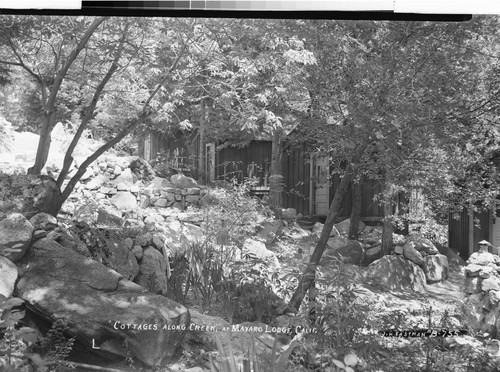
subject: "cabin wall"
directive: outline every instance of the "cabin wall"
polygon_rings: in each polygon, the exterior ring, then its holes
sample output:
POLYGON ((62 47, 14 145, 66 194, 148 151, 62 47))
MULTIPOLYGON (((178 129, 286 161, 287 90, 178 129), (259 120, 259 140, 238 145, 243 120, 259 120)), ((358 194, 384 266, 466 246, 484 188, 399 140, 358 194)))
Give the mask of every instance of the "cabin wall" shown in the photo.
POLYGON ((267 141, 252 141, 247 147, 227 147, 216 151, 215 172, 216 180, 230 180, 236 178, 240 183, 251 175, 258 178, 260 186, 267 185, 270 170, 271 156, 271 142, 267 141))
POLYGON ((297 212, 305 215, 309 215, 313 213, 311 209, 311 167, 309 154, 307 153, 305 144, 286 149, 283 155, 283 175, 284 179, 283 202, 284 208, 295 208, 297 212))
POLYGON ((479 212, 474 212, 473 217, 465 207, 460 213, 456 220, 450 213, 449 220, 448 245, 459 253, 462 259, 467 260, 471 254, 478 251, 478 242, 484 240, 491 241, 492 236, 491 225, 491 215, 489 211, 479 212))

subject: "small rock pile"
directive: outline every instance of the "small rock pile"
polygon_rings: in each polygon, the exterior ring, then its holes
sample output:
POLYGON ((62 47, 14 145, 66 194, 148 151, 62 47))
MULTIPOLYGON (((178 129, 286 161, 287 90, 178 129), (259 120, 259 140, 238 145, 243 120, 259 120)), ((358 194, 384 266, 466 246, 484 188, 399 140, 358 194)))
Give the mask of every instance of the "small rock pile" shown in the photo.
POLYGON ((470 325, 475 329, 489 334, 490 337, 497 338, 500 334, 498 331, 500 324, 500 256, 487 252, 475 252, 470 257, 464 270, 466 276, 464 289, 466 297, 466 303, 470 318, 470 325))

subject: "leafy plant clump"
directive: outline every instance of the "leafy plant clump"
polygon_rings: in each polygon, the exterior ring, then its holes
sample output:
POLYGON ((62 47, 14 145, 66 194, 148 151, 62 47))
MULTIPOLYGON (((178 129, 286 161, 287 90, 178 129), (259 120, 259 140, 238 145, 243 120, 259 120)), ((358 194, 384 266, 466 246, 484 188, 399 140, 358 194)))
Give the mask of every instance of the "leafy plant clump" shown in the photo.
POLYGON ((52 327, 44 337, 40 337, 35 329, 21 325, 25 316, 25 310, 21 309, 25 302, 18 298, 6 298, 1 295, 0 304, 1 315, 0 326, 0 333, 4 336, 0 343, 0 370, 7 372, 26 372, 34 370, 38 372, 53 372, 62 371, 72 367, 71 362, 65 362, 72 349, 73 345, 75 339, 66 337, 67 326, 66 322, 59 320, 53 323, 52 327))

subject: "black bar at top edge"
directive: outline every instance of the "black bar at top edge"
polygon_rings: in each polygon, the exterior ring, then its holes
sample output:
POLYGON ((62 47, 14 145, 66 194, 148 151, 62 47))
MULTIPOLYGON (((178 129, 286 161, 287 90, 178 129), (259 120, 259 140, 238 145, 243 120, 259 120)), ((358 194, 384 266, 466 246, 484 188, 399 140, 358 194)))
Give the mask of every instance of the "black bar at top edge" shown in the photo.
POLYGON ((25 10, 9 9, 0 9, 0 14, 26 14, 49 15, 129 16, 136 17, 195 17, 242 18, 273 18, 278 19, 283 18, 348 20, 417 21, 460 22, 472 20, 472 14, 429 14, 395 13, 391 11, 330 11, 326 10, 310 11, 297 10, 283 11, 252 11, 215 9, 205 10, 202 5, 206 2, 202 0, 187 0, 177 1, 82 1, 82 10, 36 9, 25 10))

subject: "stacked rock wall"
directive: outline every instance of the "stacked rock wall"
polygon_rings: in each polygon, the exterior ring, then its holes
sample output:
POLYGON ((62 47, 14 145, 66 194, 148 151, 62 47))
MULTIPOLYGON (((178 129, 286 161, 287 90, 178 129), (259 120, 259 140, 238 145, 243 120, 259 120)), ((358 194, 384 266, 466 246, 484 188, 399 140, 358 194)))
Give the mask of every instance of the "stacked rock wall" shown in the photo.
POLYGON ((500 257, 488 252, 475 252, 469 259, 465 268, 465 284, 464 288, 466 300, 465 303, 470 316, 470 323, 471 327, 478 331, 488 333, 489 336, 498 338, 500 334, 498 330, 500 326, 500 257))
POLYGON ((75 188, 76 192, 86 197, 93 197, 97 199, 111 199, 117 208, 124 210, 133 210, 140 206, 141 208, 154 207, 160 208, 173 207, 182 210, 189 206, 198 206, 201 198, 206 194, 206 187, 198 185, 194 179, 181 175, 174 175, 168 180, 154 176, 153 169, 142 159, 134 157, 126 158, 113 158, 109 157, 89 168, 75 188))

